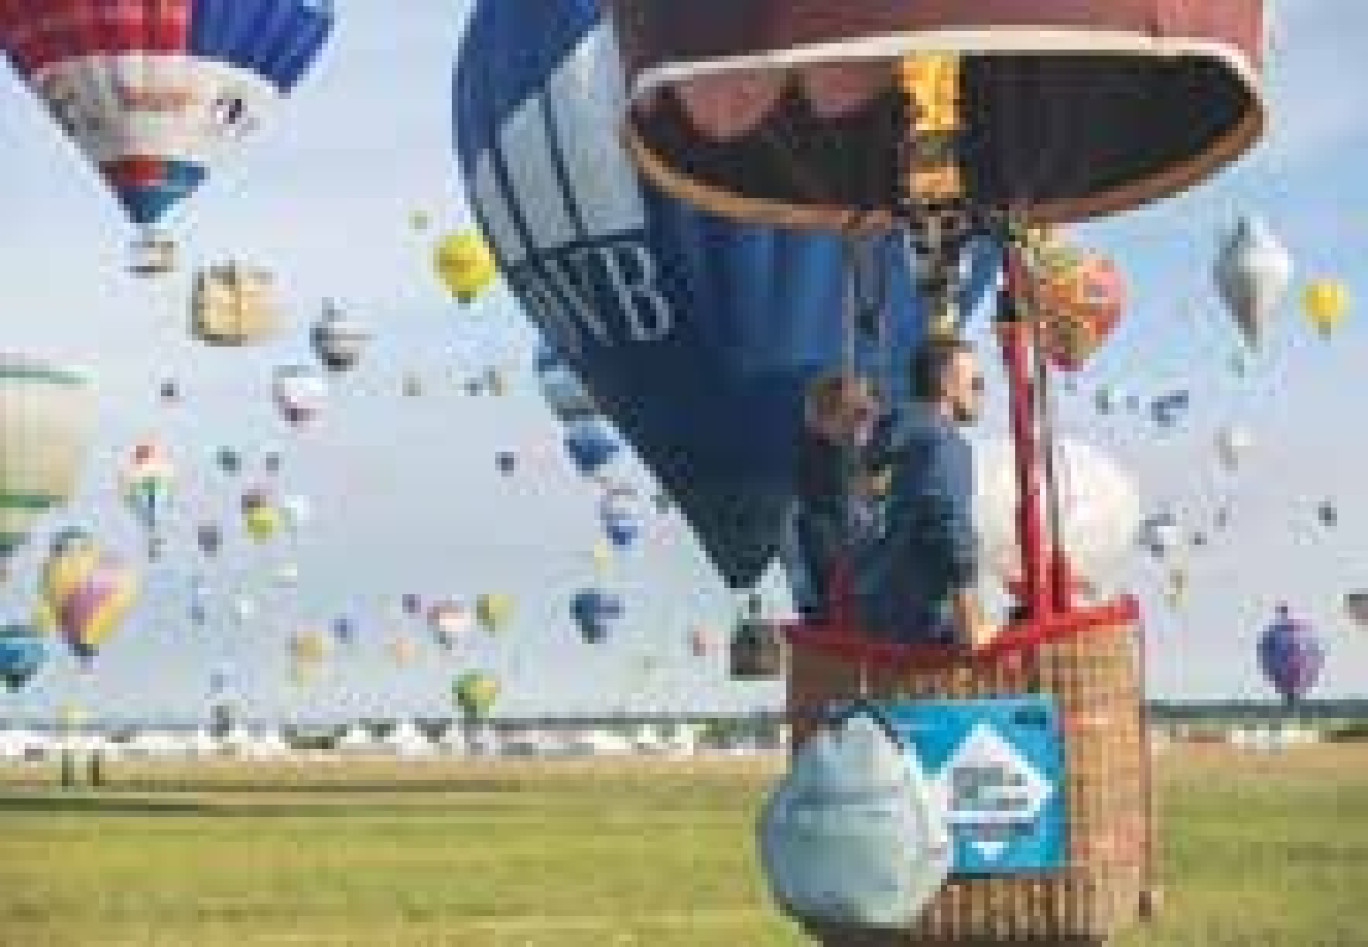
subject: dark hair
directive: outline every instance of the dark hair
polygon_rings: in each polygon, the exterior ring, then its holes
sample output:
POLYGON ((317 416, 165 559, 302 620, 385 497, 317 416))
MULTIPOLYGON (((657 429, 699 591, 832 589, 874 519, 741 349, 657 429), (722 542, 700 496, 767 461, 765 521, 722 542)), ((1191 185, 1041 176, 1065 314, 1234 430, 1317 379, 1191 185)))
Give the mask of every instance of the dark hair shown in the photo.
POLYGON ((973 347, 968 341, 958 338, 935 337, 927 340, 917 349, 912 358, 910 370, 910 381, 912 397, 917 400, 930 401, 940 397, 943 390, 945 374, 955 356, 963 352, 973 352, 973 347))

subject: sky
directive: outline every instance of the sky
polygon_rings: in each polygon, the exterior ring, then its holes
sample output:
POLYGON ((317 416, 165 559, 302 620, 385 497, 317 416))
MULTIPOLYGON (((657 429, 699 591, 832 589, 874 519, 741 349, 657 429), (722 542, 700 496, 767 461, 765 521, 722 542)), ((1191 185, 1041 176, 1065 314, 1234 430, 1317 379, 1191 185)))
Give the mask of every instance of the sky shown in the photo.
MULTIPOLYGON (((449 681, 464 668, 484 668, 504 680, 502 714, 778 708, 781 686, 728 682, 724 654, 691 658, 686 635, 698 623, 726 637, 734 605, 677 516, 653 518, 638 551, 615 562, 609 579, 630 609, 612 644, 596 649, 580 644, 566 614, 570 595, 594 581, 595 495, 559 454, 556 425, 527 370, 534 338, 515 301, 499 288, 467 312, 453 306, 428 269, 431 237, 408 227, 413 210, 431 213, 435 230, 469 225, 449 128, 451 73, 467 5, 429 0, 338 0, 338 32, 319 65, 263 134, 221 168, 175 224, 186 266, 173 279, 140 283, 122 272, 130 230, 102 185, 13 75, 0 76, 1 199, 11 236, 0 248, 0 299, 8 316, 0 346, 87 366, 97 380, 101 418, 78 495, 64 512, 45 518, 0 595, 0 614, 21 620, 32 608, 36 568, 51 532, 81 523, 140 564, 141 603, 88 672, 61 653, 23 694, 0 697, 0 716, 42 717, 71 704, 108 719, 202 718, 212 671, 228 671, 235 701, 252 717, 299 720, 450 713, 449 681), (279 341, 253 350, 213 350, 195 344, 185 332, 190 270, 234 256, 275 269, 294 325, 279 341), (295 435, 277 418, 268 393, 274 366, 309 358, 306 327, 329 296, 377 331, 363 366, 338 387, 316 429, 295 435), (224 555, 207 568, 193 552, 193 525, 204 517, 231 518, 240 491, 261 479, 260 457, 275 448, 285 455, 281 489, 309 497, 316 517, 297 540, 257 550, 232 529, 224 555), (141 561, 142 535, 116 495, 120 459, 133 441, 152 433, 169 445, 181 474, 169 554, 157 565, 141 561), (517 599, 517 616, 499 640, 476 636, 448 655, 392 614, 398 596, 411 590, 429 598, 505 591, 517 599), (340 613, 358 617, 361 633, 304 689, 290 683, 286 638, 299 627, 325 627, 340 613), (456 380, 495 362, 515 366, 514 386, 504 399, 464 397, 456 380), (186 619, 191 575, 202 570, 219 608, 205 629, 186 619), (384 641, 401 626, 418 643, 420 659, 402 669, 387 659, 384 641), (211 457, 223 444, 243 449, 250 468, 236 481, 215 471, 211 457), (261 618, 242 628, 226 612, 238 593, 259 601, 261 618), (273 567, 298 562, 299 588, 271 589, 273 567), (523 458, 518 476, 500 477, 493 455, 510 448, 523 458), (185 394, 180 406, 159 403, 161 380, 177 379, 185 394), (400 394, 406 372, 427 383, 419 399, 400 394)), ((1058 403, 1061 432, 1107 449, 1137 480, 1146 512, 1169 502, 1202 529, 1222 501, 1231 504, 1231 527, 1186 560, 1192 587, 1183 610, 1164 603, 1161 570, 1139 551, 1112 578, 1144 602, 1154 696, 1197 699, 1269 697, 1253 655, 1258 634, 1281 600, 1320 628, 1331 652, 1319 696, 1363 696, 1368 690, 1368 631, 1352 627, 1342 613, 1342 592, 1368 583, 1368 507, 1362 500, 1368 457, 1352 416, 1368 391, 1362 370, 1368 347, 1361 306, 1330 343, 1313 336, 1291 301, 1243 380, 1228 369, 1239 342, 1211 288, 1210 265, 1220 233, 1242 212, 1263 214, 1296 256, 1299 277, 1334 276, 1367 293, 1368 185, 1362 181, 1368 138, 1354 95, 1368 83, 1368 7, 1354 0, 1302 0, 1280 4, 1268 85, 1273 122, 1264 144, 1213 180, 1180 197, 1076 231, 1079 239, 1116 257, 1126 273, 1132 297, 1124 325, 1058 403), (1148 398, 1179 387, 1191 389, 1194 405, 1181 430, 1162 434, 1142 415, 1098 416, 1091 395, 1101 384, 1148 398), (1223 474, 1215 458, 1215 433, 1231 422, 1248 427, 1256 444, 1237 475, 1223 474), (1325 498, 1338 502, 1339 526, 1323 529, 1315 508, 1325 498)))

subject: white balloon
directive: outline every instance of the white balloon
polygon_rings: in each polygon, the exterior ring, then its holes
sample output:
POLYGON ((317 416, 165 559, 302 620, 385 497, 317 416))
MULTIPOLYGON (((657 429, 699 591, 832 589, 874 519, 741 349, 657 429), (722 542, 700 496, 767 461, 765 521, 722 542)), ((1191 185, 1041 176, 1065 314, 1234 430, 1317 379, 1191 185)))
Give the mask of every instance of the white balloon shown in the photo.
MULTIPOLYGON (((1063 544, 1074 574, 1096 586, 1124 561, 1134 544, 1140 524, 1140 500, 1137 482, 1113 458, 1097 448, 1077 440, 1062 437, 1055 446, 1055 462, 1063 544)), ((1021 571, 1016 529, 1018 495, 1014 448, 1008 439, 985 439, 974 443, 976 493, 974 514, 984 565, 1002 579, 1015 578, 1021 571)), ((1048 506, 1042 502, 1042 515, 1048 515, 1048 506)))
POLYGON ((1290 288, 1293 276, 1293 261, 1291 255, 1263 221, 1255 217, 1244 217, 1224 240, 1213 271, 1218 290, 1245 338, 1252 345, 1258 345, 1266 327, 1290 288))
POLYGON ((1229 471, 1237 469, 1243 456, 1253 445, 1253 438, 1249 431, 1241 426, 1235 425, 1221 429, 1217 438, 1217 445, 1218 453, 1223 464, 1229 471))

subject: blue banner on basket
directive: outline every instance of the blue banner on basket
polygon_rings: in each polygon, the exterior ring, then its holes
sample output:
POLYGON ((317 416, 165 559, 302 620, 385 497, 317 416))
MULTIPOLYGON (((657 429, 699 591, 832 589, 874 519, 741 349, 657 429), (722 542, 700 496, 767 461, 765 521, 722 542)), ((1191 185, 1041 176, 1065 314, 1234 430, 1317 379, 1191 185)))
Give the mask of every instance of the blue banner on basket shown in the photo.
POLYGON ((915 750, 947 812, 954 844, 952 872, 957 875, 992 875, 1055 871, 1065 867, 1066 843, 1063 748, 1059 715, 1053 698, 1038 696, 997 699, 893 702, 880 707, 905 744, 915 750))

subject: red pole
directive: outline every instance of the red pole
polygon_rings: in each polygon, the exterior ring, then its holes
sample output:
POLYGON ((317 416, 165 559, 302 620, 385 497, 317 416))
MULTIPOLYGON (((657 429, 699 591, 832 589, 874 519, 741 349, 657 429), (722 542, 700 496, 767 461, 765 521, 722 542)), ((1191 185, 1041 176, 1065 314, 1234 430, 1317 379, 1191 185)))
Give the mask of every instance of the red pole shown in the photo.
POLYGON ((1000 294, 997 327, 1009 383, 1011 420, 1018 488, 1017 532, 1022 568, 1023 587, 1020 596, 1032 619, 1041 619, 1052 611, 1041 524, 1039 459, 1034 416, 1034 397, 1030 368, 1030 327, 1018 317, 1011 289, 1012 281, 1009 276, 1008 285, 1000 294))

